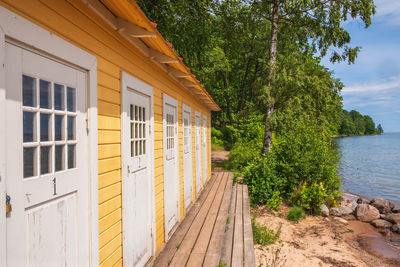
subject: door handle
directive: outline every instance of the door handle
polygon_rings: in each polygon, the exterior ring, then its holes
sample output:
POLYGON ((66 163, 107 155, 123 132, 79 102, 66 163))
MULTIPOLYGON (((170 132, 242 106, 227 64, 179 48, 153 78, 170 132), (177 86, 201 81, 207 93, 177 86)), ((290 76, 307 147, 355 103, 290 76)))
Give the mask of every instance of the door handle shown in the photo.
POLYGON ((8 195, 6 195, 6 215, 8 215, 12 210, 12 206, 10 202, 11 201, 11 197, 8 195))

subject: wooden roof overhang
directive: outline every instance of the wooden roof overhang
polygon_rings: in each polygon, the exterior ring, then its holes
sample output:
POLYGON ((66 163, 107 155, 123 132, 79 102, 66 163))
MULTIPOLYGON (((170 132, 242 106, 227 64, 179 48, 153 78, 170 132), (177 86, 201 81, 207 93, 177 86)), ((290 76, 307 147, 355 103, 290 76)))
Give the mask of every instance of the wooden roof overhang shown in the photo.
POLYGON ((81 0, 85 3, 109 24, 113 29, 117 31, 143 53, 147 57, 154 62, 183 86, 211 110, 219 112, 220 108, 215 102, 210 95, 190 71, 190 68, 186 67, 183 62, 174 51, 171 43, 166 42, 156 28, 156 24, 150 21, 136 3, 130 0, 81 0))

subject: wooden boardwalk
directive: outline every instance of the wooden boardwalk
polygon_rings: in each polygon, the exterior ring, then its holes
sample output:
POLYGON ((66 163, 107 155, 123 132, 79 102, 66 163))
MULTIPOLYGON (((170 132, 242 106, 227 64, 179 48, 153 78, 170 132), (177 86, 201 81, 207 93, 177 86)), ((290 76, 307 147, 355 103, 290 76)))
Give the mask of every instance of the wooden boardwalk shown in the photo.
POLYGON ((162 251, 155 261, 154 266, 205 266, 209 267, 221 265, 226 266, 255 266, 255 260, 252 233, 250 214, 250 210, 247 186, 239 184, 233 185, 233 174, 229 172, 213 172, 212 177, 203 191, 162 251))

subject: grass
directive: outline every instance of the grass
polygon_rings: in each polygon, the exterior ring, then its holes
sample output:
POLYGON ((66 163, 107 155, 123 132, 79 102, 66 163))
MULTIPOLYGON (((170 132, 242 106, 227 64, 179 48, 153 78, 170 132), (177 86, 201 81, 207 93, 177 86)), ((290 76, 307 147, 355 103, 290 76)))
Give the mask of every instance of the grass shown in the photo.
POLYGON ((268 245, 273 244, 279 239, 281 232, 281 227, 276 231, 272 230, 265 226, 256 225, 255 223, 252 223, 253 237, 254 243, 257 244, 264 246, 268 245))
POLYGON ((211 149, 214 151, 225 151, 225 150, 224 146, 219 145, 214 143, 214 145, 212 142, 211 147, 211 149))
POLYGON ((302 219, 306 217, 306 216, 302 208, 300 207, 292 207, 288 213, 287 218, 289 220, 297 223, 302 219))
POLYGON ((226 224, 230 224, 230 217, 228 217, 226 223, 226 224))
POLYGON ((227 265, 227 264, 221 261, 218 266, 219 267, 226 267, 227 265))

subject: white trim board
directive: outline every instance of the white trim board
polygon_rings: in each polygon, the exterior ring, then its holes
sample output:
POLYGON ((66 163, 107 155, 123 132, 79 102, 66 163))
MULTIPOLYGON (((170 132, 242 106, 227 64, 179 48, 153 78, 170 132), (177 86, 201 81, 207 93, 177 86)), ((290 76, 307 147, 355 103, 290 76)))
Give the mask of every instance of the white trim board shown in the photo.
MULTIPOLYGON (((153 87, 147 84, 132 76, 125 72, 121 72, 121 113, 126 109, 125 103, 123 100, 126 96, 128 87, 133 88, 138 92, 142 94, 150 97, 150 137, 150 157, 151 165, 150 172, 152 197, 151 196, 152 216, 152 256, 154 257, 156 250, 156 229, 155 225, 156 221, 155 202, 155 169, 154 146, 154 96, 153 87)), ((121 156, 122 164, 124 161, 124 152, 126 148, 123 146, 121 146, 121 156)), ((121 119, 121 144, 124 140, 123 133, 123 122, 121 119)), ((126 172, 122 171, 122 179, 126 178, 126 172)), ((122 195, 124 190, 122 186, 122 195)), ((122 202, 122 207, 124 204, 122 202)))
MULTIPOLYGON (((39 53, 61 63, 69 65, 73 65, 86 71, 88 83, 88 109, 87 111, 89 136, 89 175, 88 179, 90 192, 89 191, 90 231, 90 266, 99 266, 99 260, 98 207, 98 138, 97 115, 97 58, 83 50, 71 44, 63 39, 31 22, 14 13, 3 7, 0 7, 0 27, 2 30, 0 40, 1 55, 0 60, 4 61, 3 57, 5 53, 4 47, 6 38, 27 46, 29 50, 39 53)), ((6 247, 5 212, 2 211, 4 201, 0 201, 0 214, 4 214, 4 217, 0 217, 0 266, 6 259, 6 247)), ((3 64, 0 71, 0 104, 2 103, 5 92, 5 79, 4 81, 5 70, 3 64)), ((0 183, 0 199, 5 199, 5 176, 0 183)), ((0 155, 0 176, 4 169, 5 159, 0 155)), ((0 133, 0 145, 1 151, 4 151, 3 147, 4 139, 3 130, 0 133)), ((4 105, 0 105, 0 112, 3 111, 4 105)), ((0 123, 3 122, 0 115, 0 123)))

